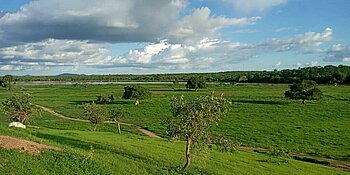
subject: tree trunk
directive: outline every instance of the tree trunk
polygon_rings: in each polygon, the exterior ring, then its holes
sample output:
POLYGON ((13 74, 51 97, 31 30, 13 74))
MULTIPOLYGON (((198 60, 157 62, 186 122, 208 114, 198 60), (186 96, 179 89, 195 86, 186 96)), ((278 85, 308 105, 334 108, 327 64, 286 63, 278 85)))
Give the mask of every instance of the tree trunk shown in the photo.
POLYGON ((186 137, 186 163, 182 169, 187 170, 190 165, 190 151, 191 141, 191 137, 187 136, 186 137))
POLYGON ((120 123, 119 121, 116 122, 118 129, 118 133, 121 134, 120 123))
POLYGON ((302 100, 301 104, 305 104, 305 99, 302 99, 302 100))
POLYGON ((97 125, 94 125, 93 131, 95 132, 97 128, 97 125))

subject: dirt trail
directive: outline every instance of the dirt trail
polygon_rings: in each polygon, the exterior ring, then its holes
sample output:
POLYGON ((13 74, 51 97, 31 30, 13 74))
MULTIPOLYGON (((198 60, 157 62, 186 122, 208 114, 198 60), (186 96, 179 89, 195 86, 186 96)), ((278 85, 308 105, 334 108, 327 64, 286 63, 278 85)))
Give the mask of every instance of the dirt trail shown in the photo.
POLYGON ((8 149, 16 149, 22 152, 27 152, 33 155, 39 155, 43 149, 62 150, 59 148, 42 144, 30 141, 17 138, 8 136, 0 136, 0 147, 2 147, 8 149))
MULTIPOLYGON (((88 120, 79 119, 67 117, 63 115, 58 113, 51 109, 40 105, 35 105, 43 110, 50 113, 59 118, 66 120, 82 122, 91 122, 88 120)), ((148 130, 144 129, 139 126, 128 123, 121 122, 120 124, 131 126, 133 126, 135 128, 139 131, 148 136, 152 138, 161 138, 158 135, 148 130)), ((106 121, 103 123, 114 123, 116 122, 110 121, 106 121)))

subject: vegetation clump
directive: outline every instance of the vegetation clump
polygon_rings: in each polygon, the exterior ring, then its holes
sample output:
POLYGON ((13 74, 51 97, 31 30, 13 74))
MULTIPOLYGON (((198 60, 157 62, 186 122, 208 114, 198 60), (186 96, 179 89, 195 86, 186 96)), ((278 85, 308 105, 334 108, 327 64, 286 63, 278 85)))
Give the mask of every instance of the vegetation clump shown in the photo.
POLYGON ((13 76, 11 75, 5 75, 0 81, 0 86, 4 88, 8 88, 6 89, 11 90, 13 86, 13 76))
POLYGON ((98 96, 97 95, 97 99, 96 102, 99 103, 106 104, 111 102, 114 101, 114 96, 113 95, 109 95, 109 96, 105 94, 103 94, 98 96))
POLYGON ((137 85, 131 85, 133 86, 128 86, 124 87, 124 92, 122 98, 125 99, 135 99, 134 105, 138 105, 140 104, 140 100, 144 99, 150 96, 151 93, 150 92, 147 88, 137 85))
POLYGON ((190 77, 192 78, 188 79, 186 86, 186 88, 191 89, 197 90, 198 89, 202 89, 206 88, 206 82, 204 78, 203 77, 193 76, 195 77, 190 77))
POLYGON ((85 116, 91 123, 94 126, 93 131, 96 131, 98 125, 103 123, 105 121, 107 114, 106 115, 106 110, 104 106, 98 105, 93 102, 92 104, 88 103, 84 105, 84 114, 85 116))
POLYGON ((121 133, 120 120, 122 116, 123 118, 124 113, 123 113, 122 109, 118 108, 116 109, 110 110, 109 113, 109 118, 113 121, 114 121, 117 126, 118 132, 120 135, 121 133))
POLYGON ((294 83, 291 85, 290 86, 290 90, 286 91, 285 94, 286 97, 293 100, 297 100, 301 99, 303 101, 300 103, 305 104, 305 100, 318 99, 321 97, 322 93, 317 87, 317 83, 315 81, 309 80, 304 80, 299 83, 294 83))
MULTIPOLYGON (((186 163, 183 167, 183 169, 188 169, 191 160, 190 155, 191 142, 196 142, 202 144, 212 143, 210 134, 209 129, 213 124, 218 124, 221 118, 229 109, 231 102, 222 97, 206 96, 199 97, 193 101, 189 101, 184 98, 184 96, 178 97, 180 98, 174 97, 172 98, 170 104, 173 117, 171 117, 166 120, 167 128, 167 134, 170 139, 186 139, 186 163)), ((228 144, 224 145, 227 146, 228 144)))
POLYGON ((21 94, 17 94, 12 96, 8 99, 2 102, 2 104, 4 111, 9 117, 11 122, 19 122, 25 124, 30 122, 31 115, 33 111, 34 106, 31 101, 31 96, 27 93, 23 93, 21 94))

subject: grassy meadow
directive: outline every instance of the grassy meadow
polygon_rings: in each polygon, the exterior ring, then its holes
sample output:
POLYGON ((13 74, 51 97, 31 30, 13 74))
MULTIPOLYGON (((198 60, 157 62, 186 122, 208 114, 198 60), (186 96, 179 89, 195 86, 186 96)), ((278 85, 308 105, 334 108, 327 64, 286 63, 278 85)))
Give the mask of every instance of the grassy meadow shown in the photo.
MULTIPOLYGON (((350 162, 350 86, 319 86, 324 94, 323 99, 316 101, 307 101, 305 105, 301 105, 299 101, 288 100, 284 97, 284 93, 289 87, 285 84, 238 84, 236 85, 210 85, 207 89, 195 91, 187 91, 183 85, 143 85, 151 90, 152 94, 149 99, 142 100, 140 106, 135 106, 132 100, 121 100, 124 85, 30 86, 18 86, 13 90, 0 89, 0 101, 20 91, 28 91, 32 95, 34 103, 50 108, 68 117, 75 118, 83 118, 83 104, 96 100, 96 96, 101 94, 114 95, 116 100, 106 105, 110 109, 120 106, 126 113, 122 121, 140 126, 165 137, 165 127, 161 122, 171 114, 169 110, 169 99, 173 96, 183 96, 190 98, 213 93, 217 95, 223 94, 227 98, 233 102, 232 109, 222 120, 220 124, 211 128, 216 135, 223 135, 233 140, 235 144, 245 147, 257 147, 266 149, 268 153, 258 153, 239 149, 232 153, 223 153, 212 150, 207 150, 203 153, 195 153, 189 174, 349 174, 349 172, 288 158, 288 155, 296 155, 330 159, 339 161, 350 162)), ((33 117, 32 125, 40 127, 23 130, 12 129, 7 127, 8 122, 6 116, 0 111, 0 135, 10 135, 64 148, 64 151, 45 151, 41 156, 33 156, 12 150, 0 149, 0 174, 28 174, 69 174, 73 172, 77 174, 177 174, 181 173, 180 168, 184 161, 184 142, 171 143, 164 139, 153 139, 143 135, 130 126, 122 125, 122 135, 116 134, 116 127, 110 123, 98 127, 98 132, 91 132, 92 128, 91 124, 63 120, 45 112, 33 117)))

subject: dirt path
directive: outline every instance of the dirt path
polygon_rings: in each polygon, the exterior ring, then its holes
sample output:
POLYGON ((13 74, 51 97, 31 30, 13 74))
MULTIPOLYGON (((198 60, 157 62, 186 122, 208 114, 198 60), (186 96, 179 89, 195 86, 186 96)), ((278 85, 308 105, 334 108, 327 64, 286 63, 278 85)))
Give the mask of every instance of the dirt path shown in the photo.
POLYGON ((0 147, 2 147, 8 149, 16 149, 22 152, 27 152, 33 155, 39 155, 43 149, 62 150, 59 148, 42 144, 31 141, 26 140, 8 136, 0 136, 0 147))
MULTIPOLYGON (((79 119, 67 117, 63 115, 58 113, 51 109, 40 105, 35 105, 43 110, 50 113, 59 118, 66 120, 82 122, 91 122, 88 120, 79 119)), ((148 136, 152 138, 161 138, 158 135, 148 130, 144 129, 139 126, 133 124, 121 122, 120 124, 125 125, 131 126, 135 128, 139 131, 148 136)), ((110 121, 106 121, 103 123, 112 123, 114 124, 116 122, 110 121)))

